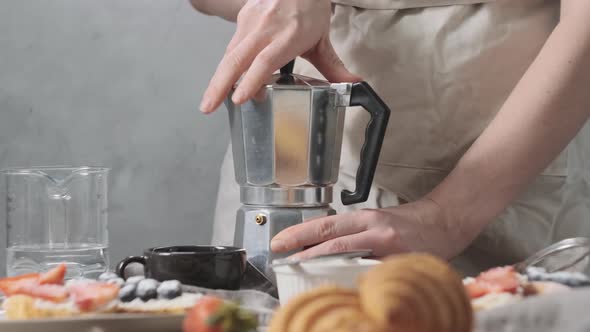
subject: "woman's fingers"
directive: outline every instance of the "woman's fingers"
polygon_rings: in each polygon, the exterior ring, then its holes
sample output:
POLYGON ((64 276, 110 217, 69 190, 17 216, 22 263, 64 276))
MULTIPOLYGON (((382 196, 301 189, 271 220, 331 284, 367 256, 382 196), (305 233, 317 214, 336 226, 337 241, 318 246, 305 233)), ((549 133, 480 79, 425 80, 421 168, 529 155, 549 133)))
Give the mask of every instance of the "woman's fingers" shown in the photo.
POLYGON ((330 24, 331 2, 327 0, 259 0, 246 2, 237 17, 238 28, 227 48, 226 53, 211 81, 201 103, 201 110, 206 113, 214 111, 227 95, 234 83, 247 71, 233 97, 234 102, 240 104, 253 97, 271 74, 294 58, 309 50, 318 48, 311 56, 333 80, 352 81, 352 77, 340 63, 329 42, 322 42, 322 38, 328 34, 330 24), (328 60, 321 59, 326 55, 330 56, 328 60))
POLYGON ((275 252, 285 252, 316 244, 340 237, 365 231, 368 225, 355 216, 359 213, 351 213, 349 214, 337 215, 311 220, 284 230, 275 236, 271 242, 271 249, 275 252))
POLYGON ((307 259, 322 255, 333 254, 357 250, 373 249, 373 255, 379 257, 392 253, 388 252, 382 252, 376 242, 379 241, 377 234, 371 230, 365 231, 332 239, 307 249, 291 256, 291 258, 298 259, 307 259))
MULTIPOLYGON (((260 88, 268 77, 299 54, 298 50, 293 46, 298 44, 295 37, 296 34, 284 34, 283 37, 267 46, 255 59, 236 90, 232 98, 233 102, 237 104, 241 104, 254 95, 260 88)), ((317 45, 316 49, 307 55, 307 59, 331 82, 353 82, 360 81, 361 78, 349 72, 340 59, 333 48, 328 38, 326 38, 317 45)))
POLYGON ((202 112, 207 113, 213 112, 221 104, 233 85, 252 63, 256 56, 267 44, 266 38, 260 34, 253 33, 240 42, 233 50, 225 54, 218 67, 203 97, 200 108, 202 112))
POLYGON ((253 96, 273 73, 291 60, 291 56, 295 58, 296 54, 294 52, 290 51, 288 45, 290 40, 286 39, 281 42, 273 42, 258 54, 243 77, 232 98, 233 102, 237 104, 241 104, 253 96))
POLYGON ((238 27, 232 38, 228 44, 226 48, 224 56, 230 53, 245 39, 248 34, 243 30, 245 29, 241 29, 238 27))

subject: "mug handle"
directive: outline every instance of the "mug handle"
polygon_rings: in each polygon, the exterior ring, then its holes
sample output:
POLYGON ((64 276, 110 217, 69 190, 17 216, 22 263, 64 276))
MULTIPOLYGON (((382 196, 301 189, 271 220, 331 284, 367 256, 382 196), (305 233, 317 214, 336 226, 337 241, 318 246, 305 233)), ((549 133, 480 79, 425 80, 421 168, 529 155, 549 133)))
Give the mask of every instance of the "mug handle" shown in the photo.
POLYGON ((124 279, 126 279, 125 274, 125 270, 128 265, 132 263, 137 263, 141 264, 145 267, 147 263, 147 257, 145 256, 129 256, 120 261, 117 265, 116 270, 116 274, 120 277, 124 279))

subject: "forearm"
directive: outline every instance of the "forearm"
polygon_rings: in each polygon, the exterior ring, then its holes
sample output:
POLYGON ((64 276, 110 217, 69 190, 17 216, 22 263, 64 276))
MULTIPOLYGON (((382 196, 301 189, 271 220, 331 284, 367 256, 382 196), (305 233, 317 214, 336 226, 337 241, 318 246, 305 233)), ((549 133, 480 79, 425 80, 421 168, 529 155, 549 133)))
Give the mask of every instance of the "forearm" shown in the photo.
POLYGON ((190 0, 193 7, 200 12, 207 15, 216 16, 223 18, 229 21, 236 22, 237 15, 247 0, 190 0))
POLYGON ((439 205, 449 221, 459 223, 470 236, 474 236, 531 183, 570 142, 589 117, 590 109, 590 33, 586 18, 572 10, 562 10, 562 18, 536 59, 516 87, 494 119, 459 162, 449 176, 427 196, 439 205))

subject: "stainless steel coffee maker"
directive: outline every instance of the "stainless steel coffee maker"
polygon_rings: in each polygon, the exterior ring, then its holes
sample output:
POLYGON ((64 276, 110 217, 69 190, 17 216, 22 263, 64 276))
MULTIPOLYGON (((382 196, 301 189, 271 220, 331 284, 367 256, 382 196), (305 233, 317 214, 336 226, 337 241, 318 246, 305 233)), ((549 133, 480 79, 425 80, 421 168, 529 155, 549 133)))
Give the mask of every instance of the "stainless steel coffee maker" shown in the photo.
POLYGON ((252 99, 241 105, 234 104, 231 100, 232 91, 226 100, 229 116, 235 175, 240 191, 242 206, 237 212, 235 245, 246 248, 249 262, 274 281, 274 275, 270 266, 273 260, 290 254, 278 255, 270 251, 270 241, 278 233, 286 228, 301 223, 307 219, 335 214, 330 205, 332 201, 332 188, 338 179, 341 148, 346 106, 361 106, 372 115, 367 127, 356 179, 356 188, 354 192, 344 190, 341 194, 342 203, 347 205, 366 201, 372 183, 389 117, 390 110, 366 82, 334 84, 321 80, 292 74, 294 60, 281 69, 281 73, 273 75, 252 99))

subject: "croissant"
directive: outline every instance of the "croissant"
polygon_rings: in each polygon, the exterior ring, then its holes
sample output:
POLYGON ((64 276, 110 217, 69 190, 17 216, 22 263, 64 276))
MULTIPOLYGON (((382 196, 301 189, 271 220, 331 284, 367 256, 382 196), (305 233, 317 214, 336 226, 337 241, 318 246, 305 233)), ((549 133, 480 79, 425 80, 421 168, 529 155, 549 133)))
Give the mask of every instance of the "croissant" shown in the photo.
POLYGON ((335 286, 324 286, 305 293, 293 299, 285 306, 280 309, 273 317, 268 328, 268 332, 320 332, 331 331, 350 332, 357 331, 362 332, 377 331, 376 327, 362 311, 358 295, 356 291, 342 288, 335 286))
POLYGON ((447 263, 433 256, 425 254, 404 254, 388 258, 381 264, 374 267, 358 279, 358 291, 334 286, 324 286, 299 295, 284 306, 273 316, 268 332, 362 332, 366 331, 387 332, 470 332, 473 325, 473 310, 460 277, 447 263))
POLYGON ((470 332, 473 324, 473 315, 471 305, 462 283, 460 276, 445 262, 433 256, 425 254, 406 254, 394 256, 367 272, 359 281, 359 292, 362 306, 368 316, 380 326, 390 331, 403 332, 470 332))

